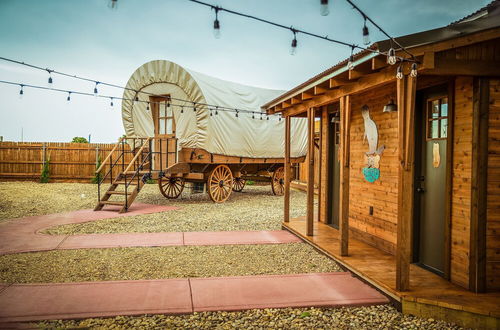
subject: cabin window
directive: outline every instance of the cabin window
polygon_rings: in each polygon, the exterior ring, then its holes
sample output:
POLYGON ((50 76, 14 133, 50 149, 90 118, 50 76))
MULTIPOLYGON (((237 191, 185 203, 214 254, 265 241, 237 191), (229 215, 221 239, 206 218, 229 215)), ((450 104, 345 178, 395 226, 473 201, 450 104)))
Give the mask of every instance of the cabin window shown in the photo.
POLYGON ((447 138, 448 118, 448 97, 442 97, 440 98, 432 99, 428 100, 427 105, 427 139, 431 140, 436 139, 443 139, 447 138))
POLYGON ((158 127, 158 133, 161 135, 168 135, 175 134, 175 126, 173 112, 169 102, 160 102, 159 106, 158 127))

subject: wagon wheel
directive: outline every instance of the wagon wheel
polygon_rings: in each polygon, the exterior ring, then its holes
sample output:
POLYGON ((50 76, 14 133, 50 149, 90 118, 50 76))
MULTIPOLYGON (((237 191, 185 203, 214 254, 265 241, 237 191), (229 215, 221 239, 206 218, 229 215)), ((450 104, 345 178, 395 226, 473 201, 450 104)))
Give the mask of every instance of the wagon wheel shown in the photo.
POLYGON ((272 191, 274 195, 278 195, 280 196, 284 194, 284 181, 285 183, 284 176, 284 167, 278 167, 274 172, 272 176, 271 184, 272 188, 272 191))
POLYGON ((208 189, 208 193, 213 202, 218 203, 222 203, 226 201, 229 197, 231 193, 233 186, 233 178, 232 173, 229 167, 225 165, 219 165, 212 170, 208 178, 207 183, 208 189))
POLYGON ((236 192, 241 192, 243 189, 246 183, 246 180, 241 178, 242 177, 235 177, 233 180, 233 186, 232 190, 236 192))
POLYGON ((184 178, 178 177, 165 177, 159 179, 158 182, 161 193, 167 198, 170 199, 174 199, 178 198, 181 194, 183 190, 185 183, 185 182, 184 178))

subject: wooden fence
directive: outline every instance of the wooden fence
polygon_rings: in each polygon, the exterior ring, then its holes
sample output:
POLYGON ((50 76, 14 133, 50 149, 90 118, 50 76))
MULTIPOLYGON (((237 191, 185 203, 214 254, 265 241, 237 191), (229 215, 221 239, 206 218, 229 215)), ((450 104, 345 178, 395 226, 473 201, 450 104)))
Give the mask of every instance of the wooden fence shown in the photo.
MULTIPOLYGON (((61 143, 37 142, 0 142, 0 181, 24 180, 39 181, 43 167, 44 162, 49 162, 49 172, 50 182, 92 182, 99 156, 103 161, 116 144, 61 143)), ((132 158, 132 154, 126 152, 124 162, 127 165, 132 158)), ((114 162, 119 155, 121 151, 115 151, 113 157, 114 162)), ((113 178, 117 175, 120 170, 118 167, 113 170, 113 178)), ((106 173, 109 169, 108 165, 102 173, 106 173)))

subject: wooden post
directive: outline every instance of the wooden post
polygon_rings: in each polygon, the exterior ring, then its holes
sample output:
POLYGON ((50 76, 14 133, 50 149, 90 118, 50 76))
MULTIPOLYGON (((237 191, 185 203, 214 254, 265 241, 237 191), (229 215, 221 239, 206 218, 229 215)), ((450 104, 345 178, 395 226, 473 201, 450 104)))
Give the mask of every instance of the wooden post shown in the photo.
POLYGON ((484 78, 474 78, 473 91, 472 146, 471 210, 470 238, 469 269, 469 286, 470 290, 480 293, 486 291, 486 230, 487 212, 488 158, 488 134, 489 112, 489 80, 484 78))
POLYGON ((315 117, 314 108, 309 108, 308 111, 308 170, 307 193, 307 228, 306 235, 311 236, 313 235, 314 209, 314 151, 315 147, 314 142, 314 119, 315 117))
POLYGON ((290 185, 291 177, 290 154, 291 133, 290 131, 291 127, 291 116, 286 116, 285 119, 285 148, 284 171, 284 176, 285 180, 284 191, 284 222, 289 222, 290 216, 290 185))
POLYGON ((416 84, 416 78, 405 76, 401 79, 397 79, 398 124, 399 154, 400 164, 398 170, 398 207, 397 230, 396 267, 396 289, 399 291, 405 291, 409 290, 410 278, 410 268, 413 226, 414 188, 414 161, 415 135, 414 128, 416 84))
POLYGON ((323 188, 321 184, 322 178, 322 163, 321 161, 322 149, 323 133, 322 135, 323 126, 322 124, 323 120, 322 115, 322 111, 324 107, 320 107, 318 112, 320 119, 319 123, 320 123, 319 137, 318 146, 318 157, 317 161, 318 161, 317 167, 318 173, 318 180, 317 184, 318 194, 317 221, 321 221, 321 212, 323 207, 321 204, 321 202, 323 194, 323 188))
POLYGON ((351 107, 350 96, 348 95, 340 98, 340 128, 341 146, 340 165, 339 210, 339 220, 340 242, 340 253, 343 257, 348 255, 349 227, 349 202, 350 164, 349 160, 350 146, 350 127, 351 107))
POLYGON ((321 175, 319 184, 321 188, 321 195, 319 198, 320 212, 320 221, 327 223, 328 221, 328 209, 330 206, 328 205, 329 183, 329 165, 328 161, 329 155, 329 120, 328 111, 326 106, 323 106, 321 114, 321 144, 319 162, 320 160, 320 171, 321 175))
POLYGON ((46 162, 46 145, 45 141, 42 145, 42 168, 40 172, 42 172, 45 164, 46 162))

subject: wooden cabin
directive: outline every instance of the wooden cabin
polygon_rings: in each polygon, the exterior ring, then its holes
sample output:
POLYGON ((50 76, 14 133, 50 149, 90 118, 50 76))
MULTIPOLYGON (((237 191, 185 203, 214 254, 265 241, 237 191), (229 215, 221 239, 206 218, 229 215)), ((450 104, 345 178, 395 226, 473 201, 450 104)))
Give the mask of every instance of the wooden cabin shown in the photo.
MULTIPOLYGON (((427 317, 442 318, 470 327, 500 327, 500 125, 500 1, 494 1, 485 8, 445 27, 396 38, 418 60, 418 76, 410 75, 411 63, 402 62, 403 75, 400 80, 395 75, 400 64, 388 65, 386 56, 376 52, 362 51, 354 56, 354 67, 350 71, 345 60, 262 106, 270 114, 281 113, 285 118, 285 181, 284 226, 331 256, 348 269, 392 297, 404 312, 427 317), (319 158, 308 157, 307 216, 290 220, 289 212, 290 166, 288 162, 290 149, 290 118, 307 117, 309 121, 309 150, 314 150, 314 122, 320 121, 319 158), (318 207, 314 208, 314 179, 319 170, 318 207)), ((391 47, 391 41, 386 40, 372 44, 371 49, 386 53, 391 47)), ((410 55, 400 49, 396 49, 397 56, 411 60, 410 55)))

